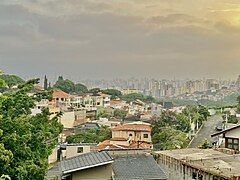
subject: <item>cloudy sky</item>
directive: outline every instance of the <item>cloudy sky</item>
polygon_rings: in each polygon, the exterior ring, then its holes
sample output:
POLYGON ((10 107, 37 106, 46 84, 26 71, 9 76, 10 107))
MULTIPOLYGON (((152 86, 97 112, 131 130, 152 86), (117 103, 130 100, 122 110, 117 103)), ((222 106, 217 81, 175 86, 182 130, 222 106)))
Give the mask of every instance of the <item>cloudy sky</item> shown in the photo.
POLYGON ((196 78, 207 77, 236 78, 240 72, 240 0, 234 0, 108 0, 0 0, 0 68, 7 73, 20 75, 25 78, 48 76, 53 79, 60 75, 75 80, 91 78, 96 79, 121 77, 125 78, 130 77, 181 78, 196 78))

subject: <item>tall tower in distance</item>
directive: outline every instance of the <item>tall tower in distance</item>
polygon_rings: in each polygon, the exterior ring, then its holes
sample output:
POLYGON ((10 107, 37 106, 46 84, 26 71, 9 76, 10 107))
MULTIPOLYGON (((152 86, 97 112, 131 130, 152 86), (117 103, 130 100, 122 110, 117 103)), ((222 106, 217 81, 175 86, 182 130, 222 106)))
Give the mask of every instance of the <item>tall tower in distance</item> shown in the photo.
POLYGON ((239 88, 240 88, 240 75, 239 75, 237 80, 236 83, 236 87, 239 88))

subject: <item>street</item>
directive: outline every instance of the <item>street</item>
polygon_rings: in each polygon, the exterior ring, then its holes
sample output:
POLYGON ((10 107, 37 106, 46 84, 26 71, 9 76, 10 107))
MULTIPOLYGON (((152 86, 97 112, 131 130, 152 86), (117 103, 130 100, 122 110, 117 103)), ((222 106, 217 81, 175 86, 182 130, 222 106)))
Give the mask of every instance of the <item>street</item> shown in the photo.
POLYGON ((217 125, 218 124, 223 121, 222 116, 223 115, 214 115, 214 116, 209 118, 207 122, 206 120, 203 124, 203 127, 201 129, 195 136, 191 143, 190 142, 189 148, 196 148, 201 144, 202 144, 205 139, 207 138, 210 143, 215 141, 215 139, 211 137, 211 133, 212 134, 216 132, 215 128, 217 125))

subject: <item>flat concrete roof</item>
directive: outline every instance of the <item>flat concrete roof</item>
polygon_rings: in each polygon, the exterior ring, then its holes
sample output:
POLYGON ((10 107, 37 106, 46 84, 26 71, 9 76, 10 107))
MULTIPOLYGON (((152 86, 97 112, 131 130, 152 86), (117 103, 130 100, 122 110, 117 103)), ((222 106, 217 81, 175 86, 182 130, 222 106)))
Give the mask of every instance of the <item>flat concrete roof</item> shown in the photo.
POLYGON ((236 177, 240 176, 240 154, 232 154, 234 155, 224 153, 213 149, 204 149, 191 148, 187 149, 170 150, 166 151, 157 151, 152 154, 159 155, 164 155, 175 159, 181 161, 185 164, 194 168, 202 170, 202 171, 210 173, 214 175, 218 175, 224 177, 236 177))

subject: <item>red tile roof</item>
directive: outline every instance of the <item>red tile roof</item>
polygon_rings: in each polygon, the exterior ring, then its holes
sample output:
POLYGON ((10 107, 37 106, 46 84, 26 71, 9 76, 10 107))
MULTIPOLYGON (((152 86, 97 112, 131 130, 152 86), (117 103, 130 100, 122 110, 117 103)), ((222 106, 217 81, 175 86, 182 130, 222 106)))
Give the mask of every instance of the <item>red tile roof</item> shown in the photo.
POLYGON ((142 124, 124 124, 124 125, 113 128, 112 127, 112 131, 151 131, 151 127, 150 125, 142 124))
POLYGON ((129 146, 120 145, 116 144, 112 144, 111 145, 110 140, 106 140, 100 143, 96 146, 95 147, 91 147, 91 150, 95 150, 110 149, 121 149, 136 148, 152 148, 153 145, 148 143, 142 142, 131 142, 129 146))
POLYGON ((112 105, 122 104, 126 102, 125 101, 119 100, 111 100, 110 103, 112 105))
POLYGON ((61 90, 54 90, 52 95, 54 96, 52 97, 60 97, 60 98, 64 97, 68 97, 71 95, 61 90))
POLYGON ((120 138, 114 137, 116 138, 112 138, 109 140, 114 141, 127 141, 129 139, 125 138, 120 138))
POLYGON ((37 90, 43 91, 44 89, 42 86, 36 85, 33 87, 37 90))
POLYGON ((132 148, 152 148, 153 145, 148 143, 142 142, 132 142, 129 147, 132 148))

